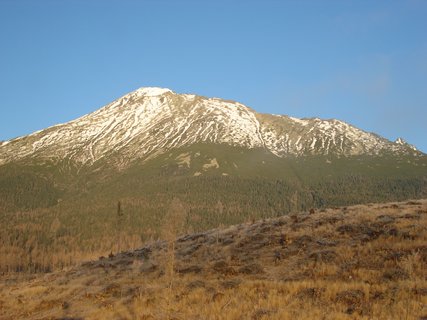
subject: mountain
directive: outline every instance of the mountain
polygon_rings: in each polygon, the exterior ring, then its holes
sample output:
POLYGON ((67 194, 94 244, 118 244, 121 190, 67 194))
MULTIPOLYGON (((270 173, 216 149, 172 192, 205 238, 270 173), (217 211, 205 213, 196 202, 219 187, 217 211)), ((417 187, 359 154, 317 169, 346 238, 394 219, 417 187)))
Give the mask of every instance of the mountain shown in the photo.
POLYGON ((0 164, 27 158, 44 159, 69 159, 81 165, 90 165, 102 159, 109 158, 122 166, 130 163, 137 159, 144 159, 158 155, 173 149, 198 143, 206 143, 223 144, 251 149, 262 148, 279 157, 313 155, 337 155, 341 156, 364 155, 382 155, 388 153, 422 155, 416 149, 400 140, 393 143, 377 135, 363 131, 339 120, 299 119, 287 116, 260 114, 240 103, 213 98, 208 98, 187 94, 177 94, 168 89, 156 88, 141 88, 122 97, 97 111, 65 124, 57 125, 30 135, 1 143, 0 148, 0 164))
POLYGON ((230 225, 257 218, 264 218, 329 206, 345 206, 353 204, 427 198, 427 156, 401 139, 392 142, 375 134, 366 132, 339 120, 299 119, 287 116, 261 114, 237 102, 188 94, 177 94, 168 89, 154 88, 141 88, 124 96, 96 111, 73 121, 48 128, 29 135, 0 143, 0 256, 5 257, 0 263, 0 270, 48 270, 57 265, 67 265, 93 254, 139 246, 147 239, 158 238, 165 224, 183 223, 186 231, 201 231, 221 225, 230 225), (176 214, 176 218, 168 218, 171 213, 176 214))

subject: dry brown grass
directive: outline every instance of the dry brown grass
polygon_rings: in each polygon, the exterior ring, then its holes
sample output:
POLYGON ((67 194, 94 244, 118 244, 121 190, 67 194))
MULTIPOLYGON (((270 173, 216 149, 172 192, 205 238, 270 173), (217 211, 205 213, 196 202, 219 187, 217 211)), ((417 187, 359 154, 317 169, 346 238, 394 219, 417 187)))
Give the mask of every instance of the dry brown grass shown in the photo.
MULTIPOLYGON (((148 244, 142 249, 86 263, 77 268, 30 278, 4 278, 0 285, 0 319, 58 319, 63 318, 90 319, 421 319, 427 315, 427 200, 338 208, 254 222, 178 238, 175 242, 157 242, 148 244)), ((176 233, 169 230, 168 235, 176 233)))

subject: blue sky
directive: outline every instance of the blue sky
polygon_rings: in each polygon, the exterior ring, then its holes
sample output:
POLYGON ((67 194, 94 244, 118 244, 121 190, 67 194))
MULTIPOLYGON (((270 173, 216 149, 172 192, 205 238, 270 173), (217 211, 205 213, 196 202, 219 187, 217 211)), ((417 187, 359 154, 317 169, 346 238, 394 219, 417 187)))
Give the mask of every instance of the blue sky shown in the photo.
POLYGON ((392 1, 350 0, 325 1, 223 0, 208 1, 172 0, 129 1, 123 0, 0 0, 0 140, 5 140, 59 123, 68 121, 95 110, 126 93, 143 86, 167 87, 179 93, 195 93, 240 101, 260 112, 305 117, 337 118, 392 140, 400 136, 427 153, 427 0, 392 1))

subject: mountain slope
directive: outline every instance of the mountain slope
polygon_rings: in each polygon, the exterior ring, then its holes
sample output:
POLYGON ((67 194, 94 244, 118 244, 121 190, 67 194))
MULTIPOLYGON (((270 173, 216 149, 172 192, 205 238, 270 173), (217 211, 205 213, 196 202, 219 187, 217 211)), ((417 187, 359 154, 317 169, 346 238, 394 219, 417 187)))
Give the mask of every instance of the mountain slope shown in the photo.
POLYGON ((179 223, 167 225, 166 239, 146 243, 133 250, 108 255, 109 251, 98 255, 92 254, 91 260, 75 267, 43 275, 32 275, 28 281, 22 276, 6 275, 0 276, 0 319, 250 319, 421 319, 426 315, 427 293, 427 200, 420 200, 319 210, 257 221, 191 234, 182 234, 179 223))
POLYGON ((80 164, 92 164, 100 159, 111 157, 117 164, 126 165, 137 159, 158 155, 172 149, 197 143, 208 143, 223 144, 248 148, 263 148, 280 157, 311 155, 379 155, 387 153, 421 155, 417 151, 399 140, 394 143, 373 134, 365 132, 339 120, 299 119, 290 117, 259 114, 240 103, 185 94, 176 94, 168 89, 154 88, 142 88, 120 98, 97 111, 65 124, 57 125, 30 135, 1 143, 0 148, 0 164, 26 158, 47 159, 59 159, 68 158, 80 164))
POLYGON ((65 124, 58 125, 23 137, 0 143, 0 271, 43 271, 70 264, 97 253, 139 246, 144 240, 159 237, 169 213, 178 210, 182 215, 172 223, 183 223, 186 231, 201 231, 221 225, 237 224, 250 218, 264 218, 317 208, 374 202, 401 201, 408 199, 427 198, 427 156, 400 140, 393 142, 336 120, 304 119, 260 114, 239 103, 190 95, 178 95, 167 89, 142 88, 119 99, 95 112, 65 124))

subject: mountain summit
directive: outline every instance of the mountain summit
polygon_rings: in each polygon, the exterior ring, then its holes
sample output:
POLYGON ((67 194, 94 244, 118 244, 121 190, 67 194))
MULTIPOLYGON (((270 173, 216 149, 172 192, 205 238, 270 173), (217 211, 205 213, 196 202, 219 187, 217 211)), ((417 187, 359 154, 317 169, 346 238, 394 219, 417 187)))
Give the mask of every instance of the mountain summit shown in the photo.
POLYGON ((77 163, 90 165, 101 159, 111 157, 123 164, 129 163, 137 159, 151 158, 172 149, 199 143, 223 144, 251 149, 262 148, 279 157, 317 155, 354 156, 352 155, 421 154, 415 148, 399 140, 392 142, 375 134, 366 132, 339 120, 324 120, 316 118, 300 119, 283 115, 260 114, 241 103, 214 98, 208 98, 190 94, 177 94, 169 89, 153 87, 145 87, 133 91, 92 113, 72 121, 45 129, 26 136, 0 143, 0 165, 16 160, 25 159, 70 159, 77 163))

